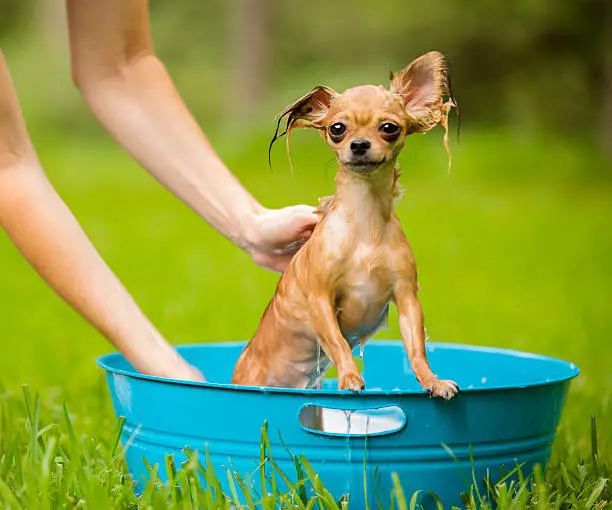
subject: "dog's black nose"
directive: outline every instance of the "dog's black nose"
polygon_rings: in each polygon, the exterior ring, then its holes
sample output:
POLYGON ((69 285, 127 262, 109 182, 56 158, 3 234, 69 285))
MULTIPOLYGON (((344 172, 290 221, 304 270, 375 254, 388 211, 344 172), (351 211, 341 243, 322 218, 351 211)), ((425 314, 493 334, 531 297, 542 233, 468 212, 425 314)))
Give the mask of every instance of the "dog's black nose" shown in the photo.
POLYGON ((357 155, 361 155, 365 154, 368 149, 370 148, 371 144, 368 140, 362 139, 356 139, 351 142, 350 148, 353 154, 357 155))

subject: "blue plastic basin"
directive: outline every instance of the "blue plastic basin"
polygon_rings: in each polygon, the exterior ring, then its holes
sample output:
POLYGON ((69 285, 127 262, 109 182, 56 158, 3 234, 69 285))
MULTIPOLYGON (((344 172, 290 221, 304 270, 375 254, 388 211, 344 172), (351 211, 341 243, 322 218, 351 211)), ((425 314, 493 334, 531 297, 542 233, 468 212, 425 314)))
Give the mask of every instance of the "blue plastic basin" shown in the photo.
MULTIPOLYGON (((434 491, 446 506, 460 503, 459 495, 467 490, 466 481, 482 482, 487 474, 494 480, 504 471, 508 473, 521 463, 523 475, 529 475, 535 463, 546 466, 571 379, 580 373, 574 364, 547 357, 515 351, 450 344, 428 343, 428 357, 434 373, 457 382, 462 392, 450 402, 431 398, 417 384, 400 341, 371 341, 365 348, 363 373, 367 389, 359 394, 337 390, 337 380, 327 379, 321 390, 307 390, 240 387, 229 383, 234 366, 245 343, 216 343, 178 347, 179 353, 205 374, 209 382, 193 383, 138 374, 119 353, 102 356, 97 363, 105 369, 115 412, 126 419, 122 439, 130 442, 126 455, 128 467, 136 482, 145 483, 149 476, 143 458, 152 465, 159 464, 159 475, 165 479, 165 454, 174 454, 176 465, 186 459, 181 450, 187 446, 202 453, 207 449, 223 487, 227 490, 226 466, 248 479, 251 474, 257 491, 260 478, 258 467, 262 424, 267 420, 274 459, 287 474, 295 476, 295 467, 278 436, 294 454, 305 455, 335 498, 351 492, 350 509, 365 508, 365 491, 374 508, 377 496, 386 508, 392 487, 391 472, 397 472, 408 497, 416 490, 434 491), (312 405, 331 409, 324 414, 325 431, 315 429, 304 419, 312 405), (366 488, 364 492, 364 455, 366 488)), ((431 502, 426 494, 421 501, 427 507, 431 502)))

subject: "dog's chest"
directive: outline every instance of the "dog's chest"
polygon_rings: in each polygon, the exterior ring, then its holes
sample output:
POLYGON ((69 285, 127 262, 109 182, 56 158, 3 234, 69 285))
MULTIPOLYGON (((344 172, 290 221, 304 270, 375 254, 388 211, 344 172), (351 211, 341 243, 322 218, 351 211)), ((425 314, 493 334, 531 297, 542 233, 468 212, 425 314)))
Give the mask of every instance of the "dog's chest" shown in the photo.
POLYGON ((336 294, 336 305, 339 324, 343 334, 353 346, 363 337, 367 336, 380 327, 381 323, 385 320, 389 302, 392 296, 392 280, 384 251, 378 246, 364 243, 356 246, 343 265, 336 294))

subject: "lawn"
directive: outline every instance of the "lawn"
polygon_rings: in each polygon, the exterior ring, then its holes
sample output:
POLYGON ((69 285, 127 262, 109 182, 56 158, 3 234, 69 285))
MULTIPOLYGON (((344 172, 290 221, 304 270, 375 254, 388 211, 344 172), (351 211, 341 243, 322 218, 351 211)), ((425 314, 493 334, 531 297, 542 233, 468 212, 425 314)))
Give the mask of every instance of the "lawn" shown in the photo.
MULTIPOLYGON (((397 209, 417 259, 428 335, 432 340, 522 349, 574 361, 583 371, 573 383, 555 445, 547 493, 560 489, 567 504, 582 491, 582 506, 602 507, 612 490, 597 478, 612 460, 612 167, 585 142, 539 135, 528 136, 474 128, 463 133, 460 145, 453 141, 453 164, 449 174, 440 132, 411 139, 401 158, 406 196, 397 209), (596 415, 599 468, 591 464, 591 415, 596 415), (567 478, 559 463, 568 467, 567 478)), ((103 377, 93 361, 112 347, 46 287, 19 255, 4 233, 0 233, 0 290, 3 352, 0 358, 0 498, 7 508, 120 507, 136 502, 123 475, 121 460, 112 455, 116 428, 103 377), (20 385, 29 385, 30 416, 20 385), (58 481, 58 463, 66 464, 63 478, 58 481), (64 401, 69 411, 71 429, 66 423, 64 401), (37 439, 37 431, 51 424, 37 439)), ((250 338, 273 291, 278 276, 262 270, 161 187, 108 139, 34 135, 40 157, 51 179, 101 253, 164 335, 175 344, 250 338)), ((250 191, 269 207, 312 202, 333 190, 334 165, 329 151, 313 132, 293 135, 294 174, 290 173, 281 143, 273 152, 273 170, 267 168, 267 135, 255 136, 223 134, 212 139, 222 156, 250 191)), ((400 338, 395 313, 390 314, 389 329, 377 336, 400 338)))

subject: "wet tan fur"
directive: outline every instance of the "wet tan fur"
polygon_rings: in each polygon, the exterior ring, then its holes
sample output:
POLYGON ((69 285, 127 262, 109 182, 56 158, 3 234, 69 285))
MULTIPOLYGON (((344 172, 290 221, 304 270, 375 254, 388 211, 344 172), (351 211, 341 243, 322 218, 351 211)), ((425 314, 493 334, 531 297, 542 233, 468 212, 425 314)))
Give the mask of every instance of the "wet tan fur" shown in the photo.
POLYGON ((237 384, 301 388, 317 387, 332 362, 337 367, 339 388, 359 391, 365 386, 353 359, 352 350, 359 343, 365 343, 386 320, 389 303, 394 302, 398 309, 401 334, 416 378, 432 395, 450 398, 458 391, 455 383, 438 379, 432 372, 426 357, 422 309, 417 296, 417 272, 414 257, 394 210, 394 204, 401 194, 398 183, 399 171, 396 160, 408 134, 427 132, 438 124, 447 127, 446 119, 453 103, 444 99, 448 93, 445 61, 441 53, 431 52, 419 58, 397 75, 392 75, 391 89, 370 85, 351 88, 340 94, 326 87, 318 87, 288 107, 281 115, 288 116, 288 133, 294 127, 315 127, 327 139, 338 160, 339 170, 336 176, 337 191, 334 196, 321 199, 318 210, 322 217, 312 236, 295 256, 282 276, 252 340, 244 350, 236 366, 232 381, 237 384), (373 165, 364 171, 353 162, 350 143, 357 138, 369 140, 371 144, 367 156, 373 165), (380 125, 391 121, 402 128, 398 140, 388 142, 381 136, 380 125), (329 136, 328 126, 341 121, 348 127, 343 140, 335 144, 329 136))

